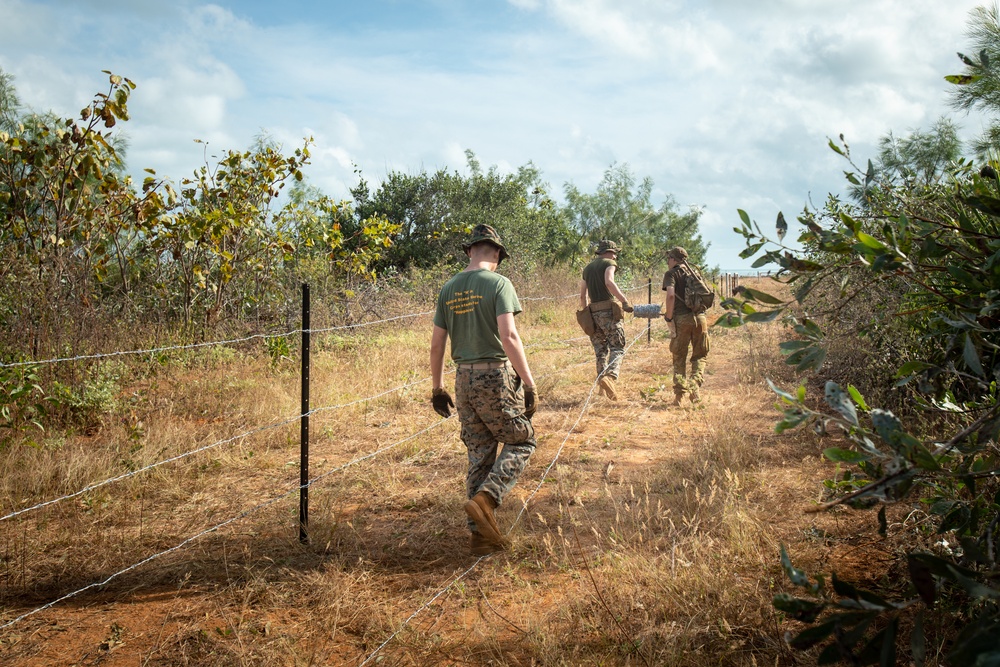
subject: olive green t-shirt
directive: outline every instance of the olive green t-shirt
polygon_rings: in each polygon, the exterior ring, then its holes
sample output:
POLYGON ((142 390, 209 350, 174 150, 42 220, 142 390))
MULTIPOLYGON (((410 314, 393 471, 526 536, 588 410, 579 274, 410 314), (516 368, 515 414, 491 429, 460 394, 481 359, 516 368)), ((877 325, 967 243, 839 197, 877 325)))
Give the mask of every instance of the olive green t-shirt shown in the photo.
POLYGON ((446 330, 451 341, 451 357, 455 363, 476 363, 508 360, 500 341, 497 317, 507 313, 516 315, 522 311, 512 283, 505 277, 487 269, 464 271, 451 278, 443 287, 438 298, 433 324, 446 330))
POLYGON ((587 285, 588 293, 591 302, 598 302, 610 300, 612 296, 605 283, 605 274, 608 267, 617 267, 616 261, 607 258, 597 257, 586 266, 583 271, 583 279, 587 285))
POLYGON ((675 318, 680 315, 688 314, 692 312, 684 302, 685 291, 689 274, 687 273, 682 264, 677 264, 665 273, 662 285, 662 291, 666 291, 670 286, 674 287, 675 293, 673 316, 675 318))

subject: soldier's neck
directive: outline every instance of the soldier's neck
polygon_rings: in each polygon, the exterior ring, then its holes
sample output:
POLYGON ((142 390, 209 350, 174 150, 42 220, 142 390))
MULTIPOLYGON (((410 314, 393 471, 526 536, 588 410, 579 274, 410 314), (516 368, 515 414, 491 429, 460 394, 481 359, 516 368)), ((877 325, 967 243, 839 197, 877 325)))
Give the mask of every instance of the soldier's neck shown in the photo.
POLYGON ((466 272, 484 269, 491 271, 495 271, 497 267, 497 263, 491 262, 484 260, 471 260, 465 270, 466 272))

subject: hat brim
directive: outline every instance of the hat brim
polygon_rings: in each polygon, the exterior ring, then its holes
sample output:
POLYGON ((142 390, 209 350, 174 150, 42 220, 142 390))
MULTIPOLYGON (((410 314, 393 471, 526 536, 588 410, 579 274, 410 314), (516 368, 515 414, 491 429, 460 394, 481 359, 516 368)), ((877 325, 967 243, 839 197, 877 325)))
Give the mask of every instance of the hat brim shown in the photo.
POLYGON ((462 246, 464 252, 468 252, 472 246, 478 243, 488 243, 499 249, 500 253, 499 257, 499 261, 502 261, 510 256, 507 250, 503 245, 489 239, 481 239, 471 242, 463 243, 462 246))

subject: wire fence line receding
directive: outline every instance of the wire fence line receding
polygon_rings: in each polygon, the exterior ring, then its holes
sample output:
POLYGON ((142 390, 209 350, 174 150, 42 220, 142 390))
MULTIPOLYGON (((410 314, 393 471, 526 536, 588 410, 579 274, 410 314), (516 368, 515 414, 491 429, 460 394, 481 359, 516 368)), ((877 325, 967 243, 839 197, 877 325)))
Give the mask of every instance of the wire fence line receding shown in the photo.
MULTIPOLYGON (((115 579, 156 559, 179 550, 195 541, 232 523, 262 510, 299 491, 308 488, 335 473, 373 458, 448 422, 450 420, 439 420, 432 425, 391 444, 339 466, 264 502, 241 512, 227 520, 199 532, 172 547, 151 555, 99 581, 72 592, 24 614, 0 626, 1 631, 24 619, 89 590, 103 586, 115 579)), ((126 479, 166 464, 273 429, 289 425, 311 415, 368 402, 427 381, 429 376, 372 395, 341 404, 315 408, 281 421, 244 432, 168 458, 138 469, 89 485, 78 491, 0 516, 2 521, 81 495, 105 485, 126 479)), ((44 362, 25 362, 17 365, 28 365, 32 363, 49 363, 127 354, 138 354, 174 349, 184 349, 273 337, 290 336, 307 330, 300 330, 279 334, 258 334, 244 338, 185 346, 177 346, 100 355, 88 355, 44 362)), ((370 325, 430 315, 425 311, 357 325, 308 330, 317 333, 337 330, 352 329, 370 325)), ((546 473, 555 465, 564 445, 586 411, 596 386, 596 379, 583 403, 580 416, 567 434, 546 473)), ((541 342, 524 347, 535 347, 570 344, 590 338, 583 336, 560 341, 541 342)), ((541 483, 525 501, 521 512, 515 520, 515 526, 540 487, 541 483)), ((448 585, 452 586, 474 569, 475 565, 448 585)), ((547 375, 553 375, 586 362, 565 367, 547 375)), ((424 609, 445 592, 446 588, 428 602, 424 609)), ((637 341, 633 340, 626 351, 637 341)), ((391 636, 383 646, 392 640, 391 636)), ((411 618, 420 613, 419 609, 411 618)))
POLYGON ((298 329, 282 333, 266 334, 253 334, 245 337, 189 344, 156 347, 146 349, 89 354, 66 357, 8 363, 0 363, 0 368, 9 368, 46 365, 68 362, 127 356, 154 354, 170 351, 177 351, 241 343, 259 339, 263 340, 268 339, 294 336, 302 331, 298 329))
MULTIPOLYGON (((182 344, 124 351, 117 351, 38 360, 7 363, 0 363, 0 368, 9 368, 48 365, 60 363, 126 356, 132 356, 162 353, 172 351, 179 351, 242 343, 254 340, 262 340, 291 337, 306 332, 301 328, 280 333, 260 334, 252 334, 244 337, 187 344, 182 344)), ((351 330, 434 314, 433 310, 396 316, 379 320, 348 325, 343 325, 307 330, 311 333, 326 333, 336 331, 351 330)))
POLYGON ((67 500, 71 499, 115 482, 121 481, 151 470, 168 463, 172 463, 205 451, 276 428, 300 421, 300 415, 279 422, 251 430, 168 458, 129 472, 90 484, 80 490, 15 511, 0 517, 0 522, 67 500))
MULTIPOLYGON (((187 344, 160 346, 141 349, 96 353, 36 360, 0 363, 0 368, 11 368, 36 366, 128 356, 148 355, 174 351, 181 351, 248 342, 255 340, 265 340, 290 337, 304 333, 302 328, 276 333, 258 333, 241 337, 187 344)), ((399 315, 377 320, 352 324, 309 329, 308 332, 317 334, 352 330, 409 319, 433 315, 434 310, 399 315)), ((521 298, 522 301, 561 300, 579 296, 575 294, 564 295, 521 298)))
MULTIPOLYGON (((171 547, 151 555, 110 575, 101 581, 92 583, 25 613, 0 626, 0 630, 4 630, 27 618, 92 589, 99 588, 119 577, 161 557, 180 550, 195 541, 228 525, 258 512, 305 488, 312 486, 332 475, 391 450, 455 419, 455 415, 436 422, 402 439, 338 466, 312 479, 306 484, 290 488, 283 493, 224 521, 207 528, 171 547)), ((77 496, 99 487, 134 475, 160 465, 203 451, 207 449, 273 428, 293 423, 299 420, 300 416, 285 421, 260 428, 160 462, 139 470, 89 486, 77 492, 55 499, 0 517, 0 521, 77 496)), ((391 393, 396 390, 426 381, 428 377, 368 398, 344 404, 310 410, 311 414, 336 408, 345 407, 391 393)), ((460 580, 475 568, 478 562, 465 573, 453 580, 449 587, 460 580)), ((445 589, 427 603, 427 607, 448 589, 445 589)), ((422 609, 414 613, 411 618, 417 616, 422 609)), ((567 370, 570 366, 549 375, 567 370)))
POLYGON ((119 577, 161 557, 179 550, 207 535, 216 532, 224 527, 258 512, 279 502, 335 473, 372 458, 381 453, 388 451, 448 422, 448 419, 443 419, 390 445, 385 446, 376 451, 357 458, 309 481, 306 485, 300 484, 288 489, 279 495, 271 498, 228 519, 203 530, 171 547, 153 554, 138 562, 117 571, 101 581, 92 583, 18 616, 10 621, 0 625, 0 632, 31 616, 90 590, 104 586, 119 577))
MULTIPOLYGON (((276 423, 254 429, 181 453, 142 467, 98 482, 92 483, 77 491, 8 513, 0 517, 0 522, 67 500, 77 497, 107 485, 127 479, 149 471, 166 464, 176 462, 185 458, 270 430, 298 422, 304 416, 311 416, 330 411, 342 409, 373 401, 383 397, 429 381, 431 376, 426 377, 388 389, 376 394, 360 398, 344 403, 310 409, 308 413, 292 417, 276 423)), ((566 344, 584 339, 587 337, 580 337, 570 339, 536 344, 536 346, 566 344)), ((448 374, 455 373, 453 368, 448 374)))

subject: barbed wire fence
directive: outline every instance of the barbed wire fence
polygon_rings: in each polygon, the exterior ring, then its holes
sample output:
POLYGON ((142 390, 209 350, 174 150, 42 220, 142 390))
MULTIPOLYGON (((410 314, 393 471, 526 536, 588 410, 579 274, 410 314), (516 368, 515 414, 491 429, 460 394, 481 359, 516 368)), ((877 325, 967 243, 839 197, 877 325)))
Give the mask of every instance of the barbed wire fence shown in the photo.
MULTIPOLYGON (((45 604, 27 611, 0 625, 0 631, 6 630, 28 618, 84 593, 104 586, 116 579, 164 556, 177 552, 204 537, 276 504, 346 469, 372 459, 415 439, 450 421, 440 420, 395 442, 353 459, 305 482, 286 489, 278 494, 227 519, 202 530, 170 547, 156 552, 97 581, 65 594, 45 604)), ((349 402, 313 408, 289 418, 242 432, 169 457, 128 472, 88 484, 76 491, 9 512, 0 517, 0 523, 84 495, 104 486, 110 485, 172 463, 236 442, 242 441, 272 430, 288 426, 314 415, 367 403, 428 381, 429 375, 349 402)), ((140 355, 236 344, 262 339, 359 329, 376 325, 414 319, 431 315, 433 310, 395 316, 369 322, 324 328, 292 330, 280 333, 256 334, 243 337, 186 345, 159 346, 147 349, 88 354, 41 360, 0 364, 0 368, 61 363, 134 355, 140 355)), ((538 485, 525 501, 511 529, 520 521, 529 504, 544 483, 548 473, 557 462, 565 444, 585 414, 600 378, 596 378, 583 402, 581 411, 575 423, 571 426, 538 485)), ((451 581, 424 605, 410 616, 362 665, 367 663, 411 621, 456 583, 472 572, 484 558, 480 558, 473 566, 451 581)), ((582 336, 568 339, 525 344, 526 349, 573 345, 590 337, 582 336)), ((557 300, 575 298, 577 294, 559 296, 526 298, 522 301, 557 300)), ((593 361, 589 359, 577 364, 567 365, 552 373, 537 376, 541 379, 593 361)), ((628 345, 626 352, 647 332, 646 328, 628 345)), ((649 285, 641 285, 625 291, 647 289, 649 285)))

